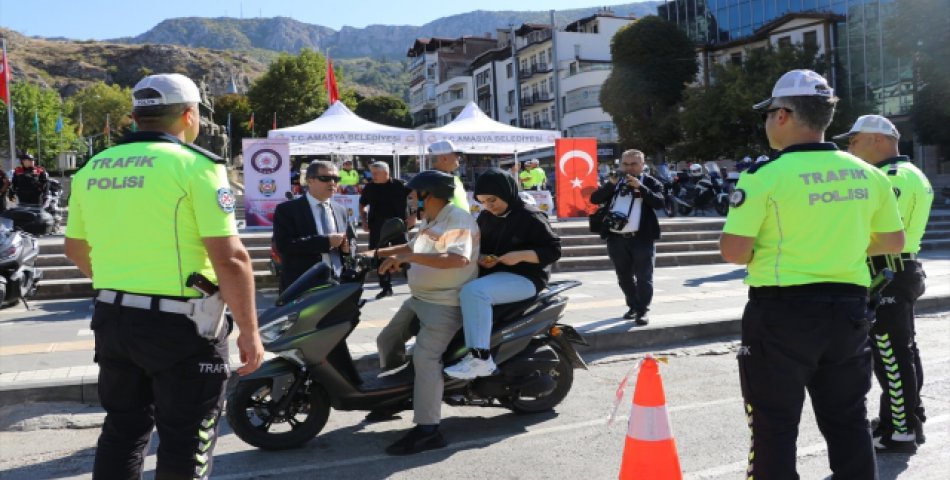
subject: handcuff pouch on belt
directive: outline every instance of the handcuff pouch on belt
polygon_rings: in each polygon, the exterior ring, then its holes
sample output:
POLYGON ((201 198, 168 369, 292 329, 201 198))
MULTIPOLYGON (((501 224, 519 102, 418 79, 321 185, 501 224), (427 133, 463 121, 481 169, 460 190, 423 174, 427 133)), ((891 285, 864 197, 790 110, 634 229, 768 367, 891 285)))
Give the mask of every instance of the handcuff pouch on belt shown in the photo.
POLYGON ((222 331, 227 322, 225 312, 226 305, 217 286, 208 279, 199 273, 191 273, 186 282, 186 286, 190 287, 202 294, 202 298, 188 300, 194 307, 193 312, 187 317, 194 322, 198 334, 204 338, 213 340, 220 338, 222 331))

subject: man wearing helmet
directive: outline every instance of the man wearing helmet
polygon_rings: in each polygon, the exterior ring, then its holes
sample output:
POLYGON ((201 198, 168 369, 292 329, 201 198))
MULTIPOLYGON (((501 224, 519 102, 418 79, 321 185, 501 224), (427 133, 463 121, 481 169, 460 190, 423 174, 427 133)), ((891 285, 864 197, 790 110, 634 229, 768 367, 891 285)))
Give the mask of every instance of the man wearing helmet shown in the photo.
POLYGON ((9 195, 11 200, 16 197, 19 204, 42 204, 47 191, 49 176, 47 172, 42 167, 35 165, 35 159, 31 154, 23 152, 18 155, 22 166, 15 168, 13 175, 9 195))
MULTIPOLYGON (((477 277, 477 258, 479 254, 479 237, 477 223, 468 212, 450 203, 455 191, 455 178, 436 169, 417 174, 407 185, 423 203, 424 219, 418 233, 408 244, 378 249, 379 257, 388 256, 379 267, 380 275, 397 271, 404 265, 412 265, 407 274, 411 294, 377 338, 381 369, 392 369, 406 363, 405 343, 410 337, 410 324, 415 317, 419 318, 420 327, 412 355, 415 376, 412 400, 415 427, 402 438, 388 447, 385 451, 392 455, 406 455, 444 447, 446 442, 438 430, 443 391, 441 356, 462 324, 459 296, 462 285, 477 277)), ((366 419, 376 421, 391 418, 395 411, 375 410, 366 419)))

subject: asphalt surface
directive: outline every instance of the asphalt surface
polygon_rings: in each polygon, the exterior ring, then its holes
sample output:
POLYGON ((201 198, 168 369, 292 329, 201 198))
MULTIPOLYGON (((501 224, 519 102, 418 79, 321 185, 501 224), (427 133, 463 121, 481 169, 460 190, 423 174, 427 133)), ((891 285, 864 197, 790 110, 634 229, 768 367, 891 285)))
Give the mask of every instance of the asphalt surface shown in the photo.
MULTIPOLYGON (((484 479, 616 479, 623 453, 633 382, 627 388, 613 424, 606 424, 620 381, 646 352, 641 349, 590 355, 591 369, 575 371, 574 386, 567 398, 552 412, 533 415, 515 415, 502 408, 443 407, 442 431, 449 443, 448 447, 408 457, 388 457, 382 450, 398 438, 411 425, 409 416, 388 423, 362 424, 363 413, 332 411, 324 431, 299 449, 277 452, 260 451, 245 444, 223 424, 215 454, 215 479, 484 479)), ((661 369, 673 433, 685 479, 721 480, 742 478, 750 439, 742 410, 736 362, 737 341, 707 343, 675 344, 649 350, 668 359, 661 369)), ((62 403, 17 405, 0 409, 0 478, 14 480, 58 478, 89 479, 96 439, 104 415, 98 407, 62 403)), ((932 480, 950 478, 950 331, 950 314, 924 315, 918 318, 918 338, 925 368, 924 403, 928 411, 927 441, 914 456, 895 454, 878 455, 880 479, 932 480)), ((809 404, 806 400, 798 443, 798 469, 802 479, 828 479, 827 451, 809 404)), ((158 438, 154 436, 146 463, 145 479, 152 479, 158 438)), ((875 385, 868 399, 868 410, 875 413, 879 391, 875 385)))

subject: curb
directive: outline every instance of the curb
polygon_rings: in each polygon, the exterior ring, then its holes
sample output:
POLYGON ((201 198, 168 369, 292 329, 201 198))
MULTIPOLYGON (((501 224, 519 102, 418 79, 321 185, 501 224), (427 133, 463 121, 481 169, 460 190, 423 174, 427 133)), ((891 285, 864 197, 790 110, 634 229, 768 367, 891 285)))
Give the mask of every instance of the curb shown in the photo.
MULTIPOLYGON (((585 332, 583 327, 578 328, 588 342, 590 346, 579 346, 578 350, 581 355, 606 352, 624 349, 637 350, 685 342, 726 337, 737 337, 741 330, 741 318, 722 318, 703 322, 667 326, 619 327, 593 332, 585 332)), ((95 375, 81 377, 79 382, 72 380, 51 381, 21 388, 12 388, 0 389, 0 407, 8 406, 27 402, 75 402, 92 405, 98 405, 97 379, 95 375)), ((930 313, 950 310, 950 295, 921 298, 916 305, 917 313, 930 313)), ((378 367, 378 355, 374 353, 353 358, 357 370, 366 370, 378 367)), ((228 383, 229 391, 237 379, 237 375, 232 375, 228 383)))

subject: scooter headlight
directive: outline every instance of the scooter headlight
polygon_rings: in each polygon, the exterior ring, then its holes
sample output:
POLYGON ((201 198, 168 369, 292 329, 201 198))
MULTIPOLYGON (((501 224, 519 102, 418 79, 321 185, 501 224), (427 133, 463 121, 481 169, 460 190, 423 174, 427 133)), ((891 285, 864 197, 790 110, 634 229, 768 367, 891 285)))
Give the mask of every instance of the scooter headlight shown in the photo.
POLYGON ((272 342, 278 338, 284 333, 296 322, 298 315, 295 313, 280 317, 264 326, 260 327, 259 333, 263 343, 268 343, 272 342))

